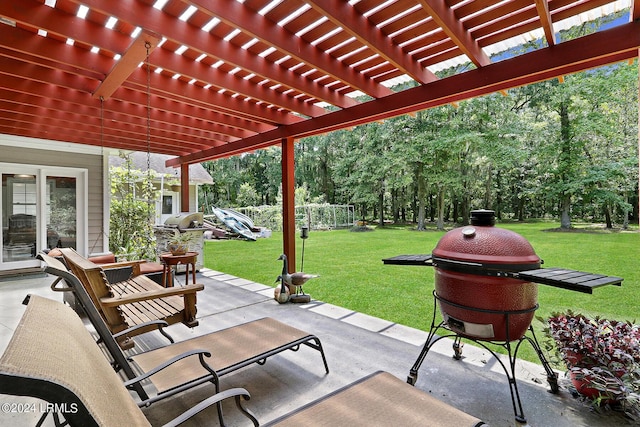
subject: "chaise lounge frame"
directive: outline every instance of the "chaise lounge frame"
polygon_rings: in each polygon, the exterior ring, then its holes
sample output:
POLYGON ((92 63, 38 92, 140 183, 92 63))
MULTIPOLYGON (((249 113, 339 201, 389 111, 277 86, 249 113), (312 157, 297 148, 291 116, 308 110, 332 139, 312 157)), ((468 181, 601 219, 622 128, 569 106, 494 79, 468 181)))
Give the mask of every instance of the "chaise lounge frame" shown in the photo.
MULTIPOLYGON (((127 379, 125 386, 137 393, 140 399, 139 406, 146 406, 165 398, 205 383, 212 382, 216 388, 216 392, 220 391, 219 381, 220 377, 252 364, 264 364, 268 358, 286 350, 298 351, 302 344, 319 352, 327 375, 329 370, 323 347, 318 337, 270 318, 264 318, 151 350, 132 356, 125 355, 117 342, 118 335, 113 336, 77 277, 65 269, 61 262, 45 254, 40 254, 39 258, 45 262, 45 272, 59 277, 63 281, 57 281, 51 286, 54 291, 74 292, 76 299, 83 309, 112 359, 112 364, 116 370, 122 370, 127 379), (154 386, 156 393, 150 395, 142 383, 146 379, 154 386)), ((126 334, 131 331, 127 330, 120 333, 126 334)))
MULTIPOLYGON (((151 425, 106 359, 77 314, 69 307, 62 303, 38 296, 31 296, 25 301, 27 308, 6 349, 0 360, 0 394, 35 397, 50 403, 51 405, 32 404, 33 412, 43 412, 36 425, 41 425, 50 414, 56 426, 68 425, 75 426, 111 426, 150 427, 151 425)), ((222 400, 233 397, 238 408, 258 427, 258 421, 244 406, 242 401, 250 399, 249 392, 239 387, 215 394, 196 405, 165 425, 169 427, 177 426, 198 413, 213 405, 219 406, 222 400)), ((225 425, 222 413, 218 411, 221 426, 225 425)))
MULTIPOLYGON (((149 422, 104 357, 80 319, 70 308, 59 302, 32 295, 22 319, 0 361, 0 393, 5 394, 36 397, 52 403, 52 415, 57 426, 61 425, 60 416, 72 426, 150 426, 149 422), (69 348, 73 349, 74 363, 68 363, 69 348)), ((362 427, 396 425, 407 427, 475 427, 486 426, 482 421, 441 401, 385 372, 377 372, 269 423, 269 427, 362 427)), ((251 397, 245 389, 235 388, 219 392, 199 403, 164 426, 177 426, 196 414, 214 405, 218 406, 223 399, 233 397, 238 408, 257 427, 259 420, 242 404, 251 397)), ((224 416, 218 411, 220 425, 225 426, 224 416)), ((46 412, 39 421, 39 426, 48 414, 46 412)))

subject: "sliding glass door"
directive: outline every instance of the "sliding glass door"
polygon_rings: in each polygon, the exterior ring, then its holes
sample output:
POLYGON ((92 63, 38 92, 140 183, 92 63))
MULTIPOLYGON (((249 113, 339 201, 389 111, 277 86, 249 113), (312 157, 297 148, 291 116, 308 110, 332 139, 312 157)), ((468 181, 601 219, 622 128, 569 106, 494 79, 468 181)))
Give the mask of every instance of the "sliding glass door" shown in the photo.
POLYGON ((0 259, 0 270, 6 270, 30 267, 40 265, 35 257, 40 250, 58 247, 72 247, 83 250, 86 233, 85 208, 84 183, 86 172, 78 169, 64 168, 48 168, 24 165, 0 164, 0 169, 2 180, 1 192, 2 232, 2 249, 0 259))

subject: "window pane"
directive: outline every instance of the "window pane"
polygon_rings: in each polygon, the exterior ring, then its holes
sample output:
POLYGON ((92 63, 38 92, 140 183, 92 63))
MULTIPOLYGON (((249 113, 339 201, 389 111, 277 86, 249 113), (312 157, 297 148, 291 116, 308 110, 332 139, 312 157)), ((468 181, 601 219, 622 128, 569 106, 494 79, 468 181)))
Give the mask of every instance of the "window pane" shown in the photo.
POLYGON ((47 209, 47 248, 60 247, 70 247, 77 248, 76 239, 77 235, 76 230, 77 207, 76 194, 76 179, 69 177, 57 177, 47 176, 47 193, 46 197, 47 209))
POLYGON ((169 195, 164 195, 162 199, 162 214, 172 214, 173 212, 173 196, 169 195))
POLYGON ((36 215, 37 211, 36 196, 36 176, 21 174, 2 174, 3 214, 3 249, 2 262, 19 261, 35 258, 36 252, 37 226, 36 215))

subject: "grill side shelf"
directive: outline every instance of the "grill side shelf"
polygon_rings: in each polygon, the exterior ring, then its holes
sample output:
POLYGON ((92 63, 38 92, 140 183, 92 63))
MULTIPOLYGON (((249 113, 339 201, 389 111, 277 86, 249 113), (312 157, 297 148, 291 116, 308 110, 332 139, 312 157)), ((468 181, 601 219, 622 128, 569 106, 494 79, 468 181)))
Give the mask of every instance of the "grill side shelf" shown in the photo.
POLYGON ((402 265, 425 266, 432 266, 431 261, 432 257, 431 254, 417 254, 415 255, 400 255, 390 258, 386 258, 382 260, 384 264, 391 265, 402 265))
POLYGON ((519 279, 575 291, 592 294, 594 288, 607 285, 614 285, 621 286, 623 279, 619 277, 602 275, 560 268, 545 268, 535 270, 521 271, 517 273, 517 278, 519 279))
MULTIPOLYGON (((560 268, 544 268, 514 272, 501 270, 497 271, 476 267, 477 271, 473 271, 474 274, 492 275, 510 277, 569 290, 592 294, 594 288, 608 285, 615 285, 620 286, 624 278, 603 275, 560 268)), ((400 255, 388 258, 382 260, 385 265, 427 266, 433 267, 434 263, 431 254, 416 254, 412 255, 400 255)))

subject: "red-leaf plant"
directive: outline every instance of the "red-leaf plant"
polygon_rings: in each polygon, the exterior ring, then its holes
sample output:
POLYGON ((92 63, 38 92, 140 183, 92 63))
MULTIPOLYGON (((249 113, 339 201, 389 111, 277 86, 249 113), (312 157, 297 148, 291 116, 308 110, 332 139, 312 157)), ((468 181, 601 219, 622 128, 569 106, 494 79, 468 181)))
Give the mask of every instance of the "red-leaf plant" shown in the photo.
POLYGON ((552 339, 556 346, 547 344, 547 349, 555 352, 564 362, 569 370, 574 384, 583 383, 582 389, 575 387, 581 392, 593 399, 595 404, 617 402, 633 406, 640 406, 640 343, 640 325, 597 317, 592 319, 584 315, 568 311, 564 313, 555 313, 546 320, 545 334, 552 339))

